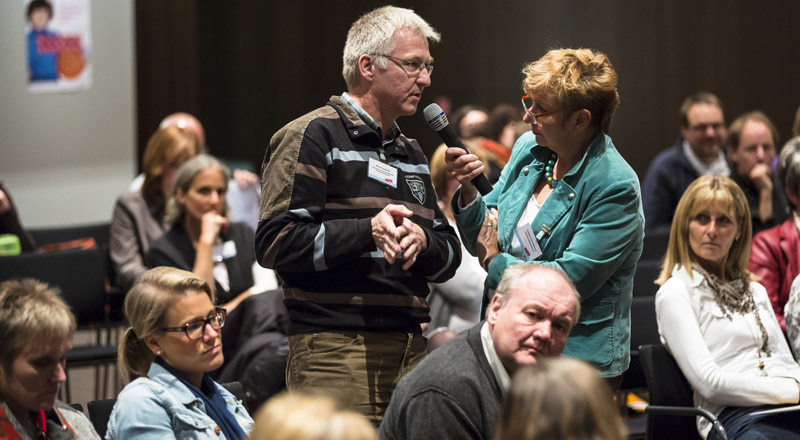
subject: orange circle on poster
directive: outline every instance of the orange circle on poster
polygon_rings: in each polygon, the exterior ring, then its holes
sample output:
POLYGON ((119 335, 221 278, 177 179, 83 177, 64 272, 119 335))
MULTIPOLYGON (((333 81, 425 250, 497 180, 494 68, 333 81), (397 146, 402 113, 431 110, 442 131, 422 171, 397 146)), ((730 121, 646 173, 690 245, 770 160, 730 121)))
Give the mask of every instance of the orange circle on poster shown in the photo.
POLYGON ((76 50, 63 50, 59 52, 57 60, 57 66, 60 74, 66 78, 71 79, 75 78, 82 72, 86 62, 80 51, 76 50))

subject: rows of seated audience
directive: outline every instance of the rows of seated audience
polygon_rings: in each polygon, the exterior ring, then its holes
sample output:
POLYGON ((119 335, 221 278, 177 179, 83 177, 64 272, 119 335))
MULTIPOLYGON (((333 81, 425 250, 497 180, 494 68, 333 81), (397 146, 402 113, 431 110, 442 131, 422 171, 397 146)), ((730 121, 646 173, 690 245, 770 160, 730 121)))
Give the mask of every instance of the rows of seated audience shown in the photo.
MULTIPOLYGON (((760 111, 742 114, 726 130, 719 99, 703 91, 688 98, 681 111, 684 124, 678 144, 657 157, 645 178, 645 212, 670 212, 668 224, 658 225, 658 214, 653 214, 652 235, 664 235, 666 248, 656 305, 660 335, 704 406, 717 414, 732 435, 755 410, 798 401, 798 387, 785 385, 800 380, 800 369, 791 354, 800 350, 800 244, 800 220, 796 211, 800 197, 800 136, 789 140, 777 155, 777 129, 760 111), (704 236, 722 242, 717 253, 703 247, 704 236), (754 369, 759 373, 747 383, 733 377, 754 369), (672 208, 664 190, 681 192, 672 208), (736 359, 726 357, 732 346, 741 353, 736 359), (698 322, 687 323, 688 316, 697 316, 698 322)), ((162 126, 149 141, 144 156, 141 189, 121 196, 114 210, 110 241, 117 284, 129 290, 124 314, 132 325, 120 346, 120 367, 130 384, 119 397, 108 427, 108 438, 148 438, 161 428, 178 434, 181 428, 170 422, 176 414, 152 414, 147 402, 171 387, 170 381, 180 381, 190 393, 167 398, 197 400, 192 429, 221 430, 229 438, 239 438, 253 428, 247 409, 215 381, 240 381, 255 395, 254 408, 282 390, 287 317, 278 297, 276 274, 257 265, 253 251, 253 229, 245 223, 231 221, 226 202, 229 186, 238 184, 223 163, 203 152, 198 136, 183 124, 162 126), (202 339, 204 350, 169 352, 171 329, 185 333, 189 340, 202 339), (181 270, 147 270, 161 265, 181 270)), ((74 318, 67 316, 39 321, 59 328, 25 328, 9 317, 4 332, 46 342, 33 353, 11 341, 3 357, 2 407, 14 429, 35 432, 55 423, 92 438, 93 430, 83 416, 57 400, 39 402, 9 397, 18 385, 16 358, 49 360, 51 392, 65 379, 58 367, 74 331, 74 318), (19 415, 43 410, 41 421, 19 415)), ((462 247, 464 258, 454 277, 445 283, 430 283, 431 320, 426 333, 431 351, 479 322, 485 272, 479 260, 462 247)), ((524 400, 544 395, 551 404, 566 392, 524 391, 521 385, 508 394, 501 417, 474 416, 457 427, 434 423, 447 436, 481 420, 495 429, 496 438, 539 438, 518 430, 537 430, 555 435, 555 430, 596 425, 610 433, 607 438, 623 438, 625 432, 616 416, 559 425, 521 425, 512 423, 515 410, 528 414, 548 407, 524 400)), ((274 418, 281 399, 288 399, 282 418, 291 419, 291 412, 319 408, 331 418, 342 418, 340 438, 373 438, 376 434, 362 418, 326 398, 289 394, 264 407, 262 419, 274 418)), ((63 305, 56 291, 31 279, 3 284, 3 313, 13 316, 18 307, 56 317, 63 305)), ((397 389, 381 432, 382 438, 409 438, 438 431, 416 420, 417 432, 391 424, 418 409, 403 404, 408 388, 427 372, 423 366, 397 389)), ((431 176, 442 212, 455 225, 451 200, 461 184, 445 165, 446 146, 442 145, 431 155, 431 176)), ((34 241, 20 223, 11 195, 0 188, 2 230, 18 235, 21 251, 35 250, 34 241)), ((770 417, 757 426, 770 435, 787 435, 795 429, 790 417, 770 417)), ((457 343, 433 356, 426 363, 441 372, 459 356, 457 343)), ((533 388, 537 375, 552 374, 551 362, 543 362, 540 369, 521 369, 515 380, 533 388)), ((583 373, 550 378, 548 383, 574 387, 593 387, 583 373)), ((466 130, 465 140, 479 160, 490 163, 496 156, 466 130)), ((610 389, 605 384, 591 394, 601 396, 587 416, 609 409, 610 389)), ((311 423, 286 423, 294 429, 284 438, 300 438, 311 423)), ((698 432, 711 439, 717 435, 703 418, 698 420, 698 432)), ((560 365, 563 370, 588 368, 581 363, 560 365)), ((477 427, 467 437, 493 429, 477 427)), ((482 125, 463 128, 481 134, 482 125)), ((422 406, 425 412, 435 414, 435 408, 422 406)), ((264 428, 277 436, 280 429, 264 428)))
MULTIPOLYGON (((630 362, 631 302, 645 234, 660 246, 654 303, 659 337, 693 390, 695 403, 718 418, 730 438, 796 438, 800 433, 796 412, 782 410, 800 401, 800 168, 800 107, 795 115, 794 136, 782 148, 775 124, 760 110, 743 113, 726 126, 722 100, 702 90, 686 98, 679 109, 679 138, 655 158, 641 182, 608 135, 619 98, 616 73, 607 55, 590 49, 554 49, 524 67, 522 107, 504 103, 491 110, 467 104, 452 114, 451 122, 470 151, 439 145, 428 162, 392 121, 375 121, 363 106, 365 72, 389 59, 423 89, 434 69, 425 57, 411 61, 373 50, 357 51, 349 74, 350 33, 344 56, 348 92, 332 98, 326 107, 288 124, 271 139, 261 176, 229 168, 208 152, 203 126, 185 112, 167 116, 148 141, 142 157, 142 173, 116 201, 110 221, 109 256, 114 284, 125 293, 117 366, 125 384, 102 428, 57 398, 77 323, 56 287, 31 279, 0 280, 0 438, 85 438, 130 439, 144 438, 365 439, 457 438, 498 439, 623 439, 628 435, 616 399, 630 362), (366 182, 394 198, 358 193, 347 184, 363 161, 370 174, 403 170, 405 184, 366 182), (388 326, 401 353, 371 353, 380 326, 388 326), (348 151, 345 142, 383 132, 379 152, 348 151), (483 174, 495 187, 483 195, 472 182, 483 174), (361 234, 356 241, 334 235, 349 229, 361 234), (230 383, 242 386, 244 399, 227 388, 230 383), (338 144, 326 153, 322 137, 338 144), (297 127, 318 131, 299 137, 297 127), (382 364, 400 357, 391 371, 382 364)), ((384 6, 353 23, 354 36, 376 19, 391 45, 403 48, 439 40, 439 34, 411 10, 384 6)), ((21 224, 12 196, 0 182, 0 235, 1 253, 37 252, 36 242, 21 224)), ((708 419, 697 417, 696 430, 703 439, 725 438, 708 419)))

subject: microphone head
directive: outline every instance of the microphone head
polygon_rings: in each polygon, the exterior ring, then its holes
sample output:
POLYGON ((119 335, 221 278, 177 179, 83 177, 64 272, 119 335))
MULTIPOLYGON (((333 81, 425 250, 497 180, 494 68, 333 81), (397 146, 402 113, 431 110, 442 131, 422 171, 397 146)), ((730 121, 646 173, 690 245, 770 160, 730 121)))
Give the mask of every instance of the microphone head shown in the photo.
POLYGON ((449 125, 447 117, 441 107, 437 103, 432 103, 423 109, 423 114, 427 122, 431 128, 438 132, 449 125))

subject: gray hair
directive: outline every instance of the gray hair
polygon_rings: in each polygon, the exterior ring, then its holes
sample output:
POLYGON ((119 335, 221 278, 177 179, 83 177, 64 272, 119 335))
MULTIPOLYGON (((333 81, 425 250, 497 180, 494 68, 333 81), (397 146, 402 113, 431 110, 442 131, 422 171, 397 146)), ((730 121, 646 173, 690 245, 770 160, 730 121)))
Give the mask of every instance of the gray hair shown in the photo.
POLYGON ((0 353, 0 366, 8 371, 15 358, 20 355, 25 347, 32 344, 60 343, 71 339, 76 327, 76 320, 69 307, 59 295, 59 289, 37 280, 29 278, 8 280, 0 283, 0 353))
MULTIPOLYGON (((789 140, 782 149, 780 153, 778 167, 778 173, 779 181, 784 189, 788 189, 792 194, 800 195, 800 135, 789 140)), ((793 211, 798 208, 789 201, 793 211)))
MULTIPOLYGON (((205 169, 212 168, 219 170, 223 174, 226 187, 231 177, 229 169, 221 162, 213 156, 206 154, 200 154, 188 160, 178 169, 172 193, 166 205, 166 217, 167 221, 173 224, 182 220, 184 213, 182 207, 177 199, 178 190, 182 191, 184 194, 188 192, 196 176, 205 169)), ((228 211, 226 202, 222 208, 221 216, 226 216, 228 211)))
MULTIPOLYGON (((386 6, 374 10, 363 15, 353 24, 348 32, 343 54, 343 76, 349 90, 353 90, 359 83, 360 79, 358 65, 359 57, 364 54, 374 54, 389 55, 395 50, 393 38, 396 31, 404 28, 420 35, 433 42, 439 42, 441 37, 429 24, 412 10, 391 6, 386 6)), ((379 57, 374 60, 376 65, 381 68, 386 68, 387 60, 383 57, 379 57)))
MULTIPOLYGON (((518 282, 527 275, 537 271, 549 271, 561 277, 570 287, 576 302, 573 325, 577 320, 580 315, 580 304, 581 298, 579 293, 573 283, 564 271, 554 267, 535 263, 517 263, 508 266, 505 270, 495 293, 499 297, 498 300, 502 308, 504 306, 513 291, 517 289, 518 282)), ((487 315, 489 310, 487 307, 487 315)))

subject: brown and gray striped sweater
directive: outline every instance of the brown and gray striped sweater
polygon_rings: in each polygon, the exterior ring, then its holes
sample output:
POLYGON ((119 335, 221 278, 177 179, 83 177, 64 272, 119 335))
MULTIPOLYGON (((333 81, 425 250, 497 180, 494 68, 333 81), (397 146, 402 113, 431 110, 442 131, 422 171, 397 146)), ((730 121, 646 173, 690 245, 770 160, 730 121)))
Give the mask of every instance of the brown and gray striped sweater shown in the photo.
POLYGON ((291 318, 290 334, 330 330, 419 331, 419 324, 429 321, 427 302, 428 282, 442 282, 452 277, 461 261, 459 240, 438 208, 426 158, 417 142, 400 135, 385 148, 385 161, 398 169, 396 189, 367 177, 369 158, 379 159, 380 136, 360 119, 356 111, 335 95, 327 104, 289 123, 274 135, 267 150, 262 168, 262 198, 255 246, 257 258, 262 266, 276 270, 284 282, 284 300, 291 318), (422 227, 427 236, 428 247, 407 272, 402 270, 402 260, 389 265, 371 237, 371 218, 389 204, 402 204, 415 213, 410 220, 422 227))

